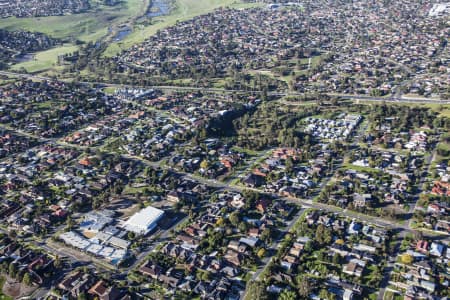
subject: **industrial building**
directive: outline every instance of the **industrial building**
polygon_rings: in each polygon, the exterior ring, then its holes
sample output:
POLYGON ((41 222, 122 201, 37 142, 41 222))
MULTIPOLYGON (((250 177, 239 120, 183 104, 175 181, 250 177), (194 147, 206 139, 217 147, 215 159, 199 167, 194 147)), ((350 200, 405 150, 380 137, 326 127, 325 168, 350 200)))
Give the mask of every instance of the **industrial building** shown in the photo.
POLYGON ((152 207, 153 206, 148 206, 130 217, 128 221, 123 225, 123 228, 128 231, 133 232, 140 235, 144 235, 149 233, 151 231, 157 226, 157 222, 163 217, 165 211, 152 207))

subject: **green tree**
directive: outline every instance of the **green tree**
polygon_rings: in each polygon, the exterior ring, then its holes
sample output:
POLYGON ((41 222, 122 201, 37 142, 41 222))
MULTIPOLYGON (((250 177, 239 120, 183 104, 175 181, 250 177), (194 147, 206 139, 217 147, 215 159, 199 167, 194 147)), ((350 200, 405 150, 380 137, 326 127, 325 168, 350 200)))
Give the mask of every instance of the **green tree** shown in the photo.
POLYGON ((22 281, 25 285, 30 286, 31 284, 31 277, 29 273, 25 273, 23 277, 22 281))
POLYGON ((341 256, 337 253, 335 253, 332 259, 332 263, 336 265, 340 265, 341 261, 341 256))
POLYGON ((237 226, 238 225, 240 221, 239 212, 235 211, 236 212, 231 213, 229 217, 229 219, 230 223, 234 226, 237 226))
POLYGON ((310 282, 306 276, 298 276, 297 281, 298 291, 299 295, 303 298, 308 298, 310 293, 311 293, 312 287, 310 283, 310 282))
POLYGON ((244 299, 245 300, 267 300, 268 296, 266 291, 266 287, 264 283, 259 281, 251 281, 248 283, 247 292, 244 299))
POLYGON ((204 281, 210 281, 211 277, 211 275, 209 271, 204 271, 201 277, 201 279, 204 281))
POLYGON ((240 222, 238 226, 238 228, 241 233, 245 233, 248 229, 247 223, 243 222, 240 222))
POLYGON ((257 251, 257 255, 260 259, 264 257, 266 252, 267 251, 263 248, 262 248, 257 251))
POLYGON ((61 259, 59 255, 56 255, 53 264, 55 268, 59 268, 60 267, 62 263, 61 259))
POLYGON ((80 293, 77 298, 77 300, 86 300, 87 298, 86 294, 84 293, 80 293))
POLYGON ((297 299, 297 295, 294 291, 286 290, 286 289, 282 291, 278 299, 281 300, 295 300, 297 299))
POLYGON ((261 240, 265 241, 266 242, 270 240, 272 235, 272 233, 271 229, 267 227, 267 228, 264 229, 261 234, 261 240))
POLYGON ((331 231, 322 224, 319 224, 316 230, 316 234, 315 238, 317 242, 321 245, 330 243, 332 239, 331 231))
POLYGON ((8 274, 13 278, 15 278, 17 273, 17 268, 15 264, 14 263, 10 263, 9 265, 8 274))
POLYGON ((321 299, 332 300, 336 299, 336 298, 335 294, 329 292, 325 289, 321 289, 319 295, 319 296, 321 299))

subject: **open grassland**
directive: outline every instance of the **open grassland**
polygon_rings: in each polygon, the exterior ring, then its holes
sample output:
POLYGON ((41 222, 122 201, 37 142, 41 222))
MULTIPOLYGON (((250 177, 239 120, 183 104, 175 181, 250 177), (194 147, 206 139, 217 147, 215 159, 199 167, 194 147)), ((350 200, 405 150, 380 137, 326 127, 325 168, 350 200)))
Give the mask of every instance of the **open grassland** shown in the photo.
MULTIPOLYGON (((435 103, 423 103, 403 102, 386 102, 386 105, 406 105, 412 107, 425 107, 429 108, 433 111, 437 112, 439 117, 445 117, 450 118, 450 104, 442 103, 443 104, 435 103)), ((361 101, 361 104, 374 105, 378 105, 383 104, 379 101, 361 101)))
POLYGON ((74 45, 70 44, 37 53, 33 60, 28 61, 24 62, 14 65, 11 69, 15 71, 19 71, 23 68, 28 72, 37 72, 41 71, 46 70, 54 66, 57 62, 58 56, 65 54, 72 53, 78 49, 78 47, 74 45))
POLYGON ((95 41, 107 34, 108 27, 116 23, 123 23, 132 18, 143 14, 150 0, 125 0, 122 5, 112 7, 100 5, 94 8, 90 12, 63 16, 58 16, 31 18, 11 18, 3 19, 0 23, 0 28, 11 30, 22 30, 42 32, 55 38, 66 39, 76 39, 87 42, 90 41, 95 41))
POLYGON ((120 42, 110 44, 104 54, 106 56, 113 56, 137 43, 140 43, 150 36, 155 34, 159 30, 161 30, 169 26, 175 25, 177 21, 183 21, 188 20, 196 16, 208 13, 218 8, 222 7, 245 8, 257 6, 262 4, 248 3, 243 3, 238 0, 177 0, 170 14, 166 16, 157 17, 153 19, 153 24, 146 26, 137 26, 133 32, 123 40, 120 42))
MULTIPOLYGON (((100 5, 94 5, 91 11, 86 13, 63 16, 57 16, 33 18, 11 18, 3 19, 0 23, 0 28, 10 30, 38 31, 55 38, 61 39, 68 42, 72 42, 78 40, 85 42, 93 42, 105 37, 108 33, 108 28, 120 24, 126 23, 143 14, 147 8, 150 0, 126 0, 120 5, 111 7, 100 5)), ((23 68, 30 72, 37 72, 50 69, 56 63, 58 55, 75 51, 79 47, 65 45, 37 53, 34 60, 17 64, 12 67, 13 71, 23 68)))
MULTIPOLYGON (((76 40, 87 42, 94 42, 106 36, 109 29, 116 25, 134 23, 134 20, 145 13, 151 0, 126 0, 119 6, 108 7, 94 2, 94 7, 90 12, 65 16, 57 16, 33 18, 11 18, 3 19, 0 23, 0 28, 11 30, 21 30, 42 32, 52 37, 61 39, 71 43, 76 40)), ((219 7, 245 8, 261 5, 259 4, 246 4, 236 0, 176 0, 170 15, 153 19, 153 24, 146 26, 135 26, 134 31, 122 41, 118 42, 112 41, 105 52, 104 56, 112 56, 133 45, 141 42, 158 31, 174 24, 178 21, 182 21, 190 19, 196 16, 210 12, 219 7)), ((54 68, 58 55, 72 52, 77 50, 78 46, 66 44, 53 49, 36 53, 34 60, 13 65, 12 69, 17 71, 23 68, 29 72, 37 72, 48 71, 54 68)))
POLYGON ((428 103, 426 104, 410 104, 408 105, 415 106, 424 107, 428 107, 432 110, 438 113, 438 116, 450 118, 450 104, 442 104, 432 103, 428 103))

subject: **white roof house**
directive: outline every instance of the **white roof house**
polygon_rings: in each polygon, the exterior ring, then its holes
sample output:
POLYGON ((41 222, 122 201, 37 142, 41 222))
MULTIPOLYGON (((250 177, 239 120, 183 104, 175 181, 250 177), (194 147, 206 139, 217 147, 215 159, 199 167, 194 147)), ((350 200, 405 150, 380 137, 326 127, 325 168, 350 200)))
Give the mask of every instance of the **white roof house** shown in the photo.
POLYGON ((153 207, 152 206, 148 206, 135 214, 128 219, 123 226, 125 230, 133 232, 137 234, 142 234, 144 235, 148 233, 156 227, 157 223, 162 217, 164 215, 164 211, 153 207))
POLYGON ((442 244, 436 243, 434 241, 431 245, 430 254, 434 256, 441 257, 443 253, 444 247, 442 244))

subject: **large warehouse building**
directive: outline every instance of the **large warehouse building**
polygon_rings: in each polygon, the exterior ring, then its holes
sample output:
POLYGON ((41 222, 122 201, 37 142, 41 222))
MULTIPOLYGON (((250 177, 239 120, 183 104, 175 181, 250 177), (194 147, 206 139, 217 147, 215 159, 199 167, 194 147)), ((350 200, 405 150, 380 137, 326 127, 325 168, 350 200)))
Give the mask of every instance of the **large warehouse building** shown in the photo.
POLYGON ((148 206, 135 214, 131 217, 129 219, 123 226, 125 230, 136 233, 136 234, 143 235, 147 234, 151 231, 157 226, 157 222, 163 217, 165 211, 152 207, 153 206, 148 206))

